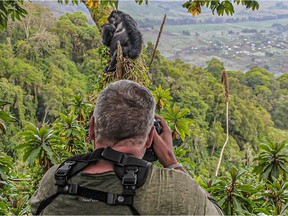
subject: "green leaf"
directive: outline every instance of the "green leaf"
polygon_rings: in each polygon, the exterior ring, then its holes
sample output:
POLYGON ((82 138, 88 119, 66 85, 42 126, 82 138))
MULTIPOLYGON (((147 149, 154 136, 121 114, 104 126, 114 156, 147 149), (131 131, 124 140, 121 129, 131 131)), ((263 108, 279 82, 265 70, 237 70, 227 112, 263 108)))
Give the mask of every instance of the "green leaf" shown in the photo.
POLYGON ((72 131, 73 130, 69 128, 69 129, 66 130, 65 137, 67 138, 71 135, 72 131))
POLYGON ((286 181, 282 187, 283 190, 287 190, 288 193, 288 181, 287 183, 286 181))
POLYGON ((236 180, 237 172, 238 170, 234 167, 232 167, 230 173, 231 177, 234 183, 236 180))
POLYGON ((269 211, 265 208, 255 208, 255 212, 263 213, 267 215, 271 215, 271 212, 269 211))
POLYGON ((242 209, 241 205, 235 197, 231 198, 233 199, 233 203, 235 210, 239 212, 240 211, 242 211, 242 209))
POLYGON ((4 111, 2 110, 0 110, 0 119, 4 121, 5 122, 15 122, 16 120, 16 118, 10 115, 4 111))
POLYGON ((284 213, 288 208, 288 203, 286 203, 286 205, 282 207, 280 214, 281 215, 285 214, 284 213))
POLYGON ((45 145, 47 144, 43 144, 42 146, 45 151, 47 154, 49 158, 53 164, 57 164, 57 161, 55 157, 54 158, 54 153, 51 148, 52 147, 45 145))
POLYGON ((182 108, 177 114, 177 118, 182 118, 183 117, 191 111, 187 108, 182 108))
POLYGON ((16 150, 24 148, 30 147, 30 144, 28 143, 22 143, 24 144, 20 144, 15 147, 16 150))
POLYGON ((234 12, 234 8, 230 1, 224 1, 220 4, 225 4, 223 5, 225 9, 225 12, 228 16, 230 14, 231 16, 234 12))
POLYGON ((279 152, 283 150, 286 146, 287 144, 284 142, 280 143, 278 146, 277 144, 278 148, 277 146, 277 152, 279 152))
POLYGON ((36 158, 38 157, 40 152, 42 148, 41 146, 37 148, 32 150, 28 158, 27 159, 28 164, 31 166, 35 163, 36 158))
POLYGON ((34 148, 31 146, 31 148, 27 148, 23 156, 23 160, 26 161, 27 161, 27 160, 34 148))
POLYGON ((35 134, 39 134, 39 130, 36 126, 31 123, 29 123, 24 129, 24 130, 29 132, 30 131, 34 133, 35 134))
POLYGON ((6 101, 0 100, 0 107, 8 104, 12 104, 10 102, 6 101))
POLYGON ((237 172, 236 179, 239 179, 245 172, 246 174, 246 170, 242 170, 242 171, 237 172))
POLYGON ((42 126, 39 131, 39 136, 40 140, 45 140, 48 134, 49 134, 49 130, 46 126, 42 126))
POLYGON ((218 202, 218 204, 222 207, 224 206, 222 205, 226 202, 227 196, 227 195, 224 195, 218 202))
POLYGON ((271 170, 272 170, 272 166, 269 166, 264 172, 262 175, 263 179, 267 179, 270 174, 271 170))
POLYGON ((82 138, 81 134, 80 127, 79 129, 74 131, 73 133, 75 137, 79 140, 81 140, 81 136, 82 138))
POLYGON ((259 148, 267 151, 268 152, 274 151, 271 149, 273 148, 271 148, 266 144, 261 144, 260 143, 259 148))
POLYGON ((8 211, 8 204, 6 204, 2 201, 0 201, 0 214, 3 215, 1 214, 6 215, 7 215, 8 211))

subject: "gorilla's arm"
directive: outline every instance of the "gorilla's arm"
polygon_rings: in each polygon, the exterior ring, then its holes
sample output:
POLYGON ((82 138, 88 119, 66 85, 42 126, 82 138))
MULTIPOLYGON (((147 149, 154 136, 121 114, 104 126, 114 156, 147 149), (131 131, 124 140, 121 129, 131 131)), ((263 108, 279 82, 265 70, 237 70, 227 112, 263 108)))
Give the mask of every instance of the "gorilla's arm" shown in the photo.
POLYGON ((112 40, 115 32, 116 30, 115 26, 112 24, 106 24, 102 26, 102 32, 101 36, 102 40, 102 43, 107 46, 110 46, 112 40))

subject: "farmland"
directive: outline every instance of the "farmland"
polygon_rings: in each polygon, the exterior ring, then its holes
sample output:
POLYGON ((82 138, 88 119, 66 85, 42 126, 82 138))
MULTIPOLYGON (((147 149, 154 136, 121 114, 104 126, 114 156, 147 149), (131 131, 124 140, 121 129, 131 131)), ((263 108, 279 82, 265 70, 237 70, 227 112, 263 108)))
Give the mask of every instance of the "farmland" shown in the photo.
MULTIPOLYGON (((226 69, 240 70, 245 71, 254 66, 260 66, 266 68, 274 74, 278 75, 283 73, 287 73, 288 65, 286 62, 286 57, 288 53, 288 44, 287 40, 288 34, 287 28, 288 19, 284 19, 275 21, 255 22, 228 23, 212 24, 174 25, 166 25, 162 35, 159 48, 164 56, 170 59, 180 58, 185 61, 198 66, 204 66, 206 61, 215 56, 225 63, 226 69)), ((142 29, 145 41, 156 41, 157 34, 158 30, 152 29, 142 29)))

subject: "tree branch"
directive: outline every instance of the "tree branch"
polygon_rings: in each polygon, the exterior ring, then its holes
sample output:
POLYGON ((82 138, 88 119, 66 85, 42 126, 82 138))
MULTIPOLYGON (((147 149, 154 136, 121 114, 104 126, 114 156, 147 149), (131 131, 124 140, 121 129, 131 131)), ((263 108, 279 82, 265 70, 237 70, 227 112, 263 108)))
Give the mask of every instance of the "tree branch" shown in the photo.
POLYGON ((150 69, 155 56, 157 49, 160 39, 162 32, 166 19, 166 14, 165 14, 161 25, 159 33, 157 39, 154 50, 153 51, 152 57, 150 62, 149 65, 149 71, 150 69))

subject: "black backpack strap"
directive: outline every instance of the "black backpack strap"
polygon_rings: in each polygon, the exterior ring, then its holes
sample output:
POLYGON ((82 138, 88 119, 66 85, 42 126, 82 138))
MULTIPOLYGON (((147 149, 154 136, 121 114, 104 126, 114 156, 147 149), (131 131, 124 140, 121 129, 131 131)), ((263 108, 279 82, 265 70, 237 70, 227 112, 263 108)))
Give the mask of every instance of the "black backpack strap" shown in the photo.
POLYGON ((144 160, 116 151, 111 148, 106 148, 102 153, 102 157, 109 161, 114 162, 114 171, 118 177, 122 182, 123 187, 123 191, 121 195, 124 198, 131 200, 131 204, 126 204, 130 209, 133 215, 140 215, 139 213, 133 205, 135 192, 136 188, 141 187, 145 182, 147 178, 149 169, 152 165, 152 164, 144 160))
POLYGON ((105 148, 103 148, 95 150, 93 153, 89 153, 80 155, 76 155, 69 158, 62 163, 57 169, 54 174, 56 182, 55 184, 58 185, 58 191, 47 198, 41 202, 37 209, 36 214, 37 215, 39 215, 56 197, 60 194, 59 191, 59 187, 64 187, 68 184, 67 180, 81 171, 86 167, 92 163, 98 160, 99 160, 100 156, 104 149, 105 148))
MULTIPOLYGON (((129 205, 130 210, 133 214, 134 215, 140 215, 133 205, 135 192, 137 183, 138 181, 138 176, 137 174, 139 170, 137 166, 123 166, 126 168, 125 171, 126 172, 123 177, 122 179, 123 191, 122 193, 124 197, 125 196, 131 197, 132 201, 132 204, 129 205)), ((119 166, 117 167, 115 166, 114 170, 118 170, 119 172, 119 166)))
POLYGON ((42 201, 41 202, 38 207, 35 215, 39 215, 51 202, 60 194, 57 192, 55 193, 49 197, 42 201))
MULTIPOLYGON (((128 155, 124 153, 118 152, 114 150, 111 148, 107 148, 103 150, 102 154, 101 154, 103 158, 114 163, 114 171, 120 180, 122 180, 122 179, 129 169, 134 169, 134 173, 137 173, 136 184, 136 188, 138 188, 142 186, 145 182, 148 176, 149 167, 153 165, 152 164, 144 160, 131 156, 128 155)), ((131 175, 128 175, 128 176, 124 178, 131 178, 131 175)))
POLYGON ((140 215, 133 205, 135 190, 144 184, 148 175, 149 167, 153 165, 148 162, 132 156, 129 156, 123 153, 114 150, 109 147, 105 149, 98 149, 91 153, 73 156, 68 159, 59 166, 55 173, 56 184, 58 188, 57 192, 41 202, 37 210, 36 215, 40 214, 44 208, 48 206, 59 194, 64 194, 75 195, 84 197, 104 202, 110 205, 125 205, 129 207, 131 212, 135 215, 140 215), (119 179, 122 181, 123 189, 122 194, 117 194, 100 191, 82 187, 77 184, 69 184, 68 179, 72 177, 84 169, 84 168, 101 159, 107 160, 114 163, 114 170, 119 179))
MULTIPOLYGON (((67 194, 80 196, 95 200, 97 200, 108 204, 109 205, 123 205, 128 206, 133 215, 140 215, 133 205, 133 201, 134 195, 121 193, 123 194, 121 194, 109 193, 97 190, 95 190, 79 186, 79 187, 74 186, 77 184, 71 184, 71 189, 68 189, 69 192, 67 194)), ((60 194, 64 194, 66 193, 62 193, 60 194)))
POLYGON ((57 192, 41 202, 37 210, 36 215, 39 215, 42 211, 46 207, 60 194, 66 194, 79 196, 84 197, 91 199, 100 201, 108 204, 109 205, 125 205, 129 207, 131 211, 134 215, 139 215, 138 211, 133 207, 133 203, 134 193, 133 195, 129 194, 121 194, 109 193, 101 191, 78 186, 78 184, 68 184, 64 187, 58 187, 58 188, 57 192), (133 213, 136 212, 138 213, 133 213))

